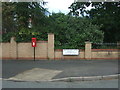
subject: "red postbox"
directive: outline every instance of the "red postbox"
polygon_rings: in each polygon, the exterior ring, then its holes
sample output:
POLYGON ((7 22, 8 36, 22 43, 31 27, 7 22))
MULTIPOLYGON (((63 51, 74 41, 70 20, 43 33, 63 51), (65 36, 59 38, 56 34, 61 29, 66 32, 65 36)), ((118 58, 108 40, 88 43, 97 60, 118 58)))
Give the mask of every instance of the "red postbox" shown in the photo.
POLYGON ((36 47, 36 38, 32 38, 32 47, 36 47))

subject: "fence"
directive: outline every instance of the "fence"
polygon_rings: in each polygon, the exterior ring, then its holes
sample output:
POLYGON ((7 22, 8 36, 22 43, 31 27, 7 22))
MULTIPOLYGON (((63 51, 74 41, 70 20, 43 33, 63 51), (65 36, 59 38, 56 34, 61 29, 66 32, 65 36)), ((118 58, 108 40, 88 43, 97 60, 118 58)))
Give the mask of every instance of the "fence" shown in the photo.
MULTIPOLYGON (((85 49, 79 49, 79 55, 74 55, 76 56, 70 55, 63 55, 63 49, 54 49, 54 34, 48 34, 48 41, 37 41, 37 47, 35 49, 35 58, 38 60, 44 60, 42 59, 49 60, 47 59, 53 60, 70 59, 89 59, 87 60, 92 59, 116 59, 120 58, 119 55, 120 49, 115 48, 105 49, 98 49, 98 47, 94 48, 91 47, 95 45, 90 42, 85 42, 85 49)), ((16 43, 14 39, 16 38, 11 38, 11 39, 10 43, 0 43, 0 51, 2 51, 2 55, 0 57, 1 58, 4 60, 5 59, 26 59, 33 60, 34 58, 34 49, 31 45, 31 42, 25 43, 27 42, 20 43, 16 43)), ((120 45, 119 42, 117 45, 120 45)), ((116 47, 116 44, 114 44, 115 45, 116 47)), ((101 45, 103 45, 102 43, 101 45)), ((112 43, 111 45, 113 45, 112 43)))
POLYGON ((118 43, 92 43, 92 48, 95 49, 118 49, 118 43))

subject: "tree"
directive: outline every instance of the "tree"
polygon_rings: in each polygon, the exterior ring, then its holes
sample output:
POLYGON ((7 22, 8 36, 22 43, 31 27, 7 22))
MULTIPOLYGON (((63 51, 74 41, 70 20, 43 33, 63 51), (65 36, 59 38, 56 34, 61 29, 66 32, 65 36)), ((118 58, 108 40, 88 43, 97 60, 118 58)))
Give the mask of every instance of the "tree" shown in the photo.
POLYGON ((89 17, 91 20, 92 18, 92 23, 95 24, 103 26, 99 29, 101 30, 105 33, 104 36, 104 42, 115 42, 119 41, 120 36, 117 34, 120 33, 119 27, 117 26, 120 26, 120 20, 119 22, 120 16, 120 5, 119 7, 120 3, 120 2, 90 2, 92 3, 88 2, 78 2, 74 3, 69 7, 71 10, 69 14, 77 15, 77 16, 80 14, 75 14, 79 12, 84 16, 82 17, 86 17, 86 13, 88 18, 89 17), (87 7, 91 4, 94 8, 90 10, 91 11, 86 10, 86 6, 87 7))
POLYGON ((15 7, 14 3, 2 3, 2 28, 4 33, 13 31, 13 33, 15 29, 14 28, 14 15, 13 14, 15 13, 13 13, 15 9, 15 7))
MULTIPOLYGON (((9 40, 5 38, 7 37, 8 39, 8 35, 10 39, 11 36, 23 37, 22 38, 25 36, 31 35, 32 38, 32 35, 37 34, 34 32, 39 31, 43 31, 40 28, 46 25, 46 18, 47 18, 45 14, 47 12, 48 12, 43 6, 46 3, 42 3, 42 5, 40 3, 34 2, 21 2, 15 3, 5 2, 3 3, 2 4, 2 8, 3 18, 2 16, 3 21, 2 25, 3 29, 3 32, 5 32, 3 35, 3 40, 7 41, 9 40), (31 19, 32 21, 32 27, 31 29, 28 27, 31 19), (39 30, 38 30, 38 26, 39 28, 39 30), (22 31, 25 30, 27 31, 22 31)), ((17 41, 24 41, 19 39, 21 38, 16 38, 17 41)))
POLYGON ((54 32, 56 36, 55 39, 55 46, 58 48, 80 48, 81 44, 84 45, 84 43, 86 40, 90 40, 92 42, 102 42, 103 40, 103 32, 99 30, 100 27, 96 25, 93 25, 90 20, 86 18, 76 17, 71 16, 62 14, 63 13, 59 13, 55 14, 55 13, 53 14, 49 17, 54 19, 54 23, 53 25, 55 26, 52 26, 54 31, 51 32, 54 32))
MULTIPOLYGON (((36 38, 37 36, 37 40, 47 40, 47 33, 54 33, 55 35, 55 47, 58 48, 80 48, 81 44, 84 45, 84 42, 89 39, 92 42, 102 42, 103 40, 103 32, 99 30, 100 28, 100 26, 92 24, 91 20, 85 17, 84 18, 71 16, 70 15, 66 15, 62 13, 54 13, 51 15, 49 17, 44 14, 45 10, 46 9, 41 8, 41 6, 36 3, 15 3, 14 5, 13 3, 14 10, 13 8, 14 15, 12 14, 14 17, 13 19, 17 19, 15 21, 16 23, 14 24, 17 29, 15 29, 15 32, 11 31, 16 36, 16 40, 17 42, 21 42, 25 41, 26 42, 31 41, 31 38, 33 34, 36 38), (30 18, 32 21, 32 28, 29 28, 28 26, 30 18)), ((6 35, 12 36, 11 35, 11 34, 9 35, 10 32, 9 31, 6 35)), ((7 21, 6 23, 8 23, 7 21)))

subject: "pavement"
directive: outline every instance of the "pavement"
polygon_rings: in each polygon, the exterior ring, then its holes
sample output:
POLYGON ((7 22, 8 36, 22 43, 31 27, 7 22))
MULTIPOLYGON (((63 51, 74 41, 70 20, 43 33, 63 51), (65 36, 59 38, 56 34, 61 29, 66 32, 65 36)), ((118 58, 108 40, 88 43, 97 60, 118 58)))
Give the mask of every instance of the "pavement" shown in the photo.
POLYGON ((23 81, 58 81, 85 81, 109 79, 118 79, 119 74, 118 69, 118 60, 35 60, 37 61, 29 60, 3 60, 2 63, 2 78, 5 80, 23 81))
POLYGON ((28 88, 30 90, 33 88, 33 90, 36 90, 36 88, 50 88, 48 89, 52 88, 52 89, 53 90, 54 90, 53 88, 62 88, 62 89, 67 88, 69 90, 71 88, 78 88, 78 90, 85 90, 83 89, 87 90, 85 89, 90 90, 118 90, 117 88, 119 87, 118 82, 118 80, 117 79, 114 79, 110 80, 103 80, 91 81, 75 82, 31 82, 33 81, 27 82, 22 82, 6 81, 7 80, 2 81, 2 88, 13 88, 10 90, 20 90, 18 89, 23 90, 25 90, 23 89, 27 90, 26 88, 28 88), (20 89, 21 87, 22 89, 20 89))

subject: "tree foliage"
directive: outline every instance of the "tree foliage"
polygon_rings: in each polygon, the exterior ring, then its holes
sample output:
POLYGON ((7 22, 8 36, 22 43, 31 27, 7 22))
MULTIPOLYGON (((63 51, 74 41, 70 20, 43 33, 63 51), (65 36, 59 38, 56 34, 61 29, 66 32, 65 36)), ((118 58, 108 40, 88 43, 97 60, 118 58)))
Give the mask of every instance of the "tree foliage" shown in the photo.
MULTIPOLYGON (((48 12, 40 3, 34 2, 21 2, 17 3, 13 2, 15 3, 9 2, 6 2, 2 3, 2 15, 3 13, 2 21, 3 23, 2 24, 3 34, 4 38, 3 36, 3 41, 4 41, 8 40, 6 38, 8 33, 12 33, 13 34, 9 34, 13 36, 20 37, 15 39, 17 39, 17 41, 24 41, 20 39, 22 37, 28 37, 26 36, 31 35, 30 37, 31 37, 37 33, 34 32, 38 31, 36 32, 42 32, 42 28, 40 28, 47 25, 46 17, 47 18, 45 14, 47 12, 48 12), (31 19, 32 27, 33 28, 30 28, 28 27, 30 22, 31 19), (26 32, 29 31, 29 33, 26 32), (24 30, 26 31, 23 31, 24 30), (25 32, 27 33, 24 33, 25 32)), ((27 38, 31 39, 29 37, 27 38)), ((38 33, 36 34, 38 35, 38 33)))
POLYGON ((25 3, 4 3, 3 12, 3 14, 7 16, 7 14, 8 14, 8 16, 7 18, 3 17, 3 24, 4 28, 2 29, 7 29, 7 33, 3 34, 3 39, 4 41, 8 41, 8 38, 9 40, 11 36, 15 36, 17 42, 30 42, 32 37, 34 36, 38 39, 36 40, 47 40, 47 33, 54 33, 55 35, 55 47, 58 48, 81 48, 81 45, 84 45, 84 43, 86 40, 90 40, 92 42, 102 42, 104 37, 103 36, 104 32, 100 31, 100 26, 95 24, 92 24, 91 20, 85 17, 76 17, 68 15, 66 15, 62 13, 53 13, 52 15, 48 16, 45 15, 46 10, 43 8, 37 3, 31 3, 27 2, 25 3), (29 20, 31 19, 32 28, 29 28, 29 20), (4 6, 8 4, 11 4, 6 7, 4 6), (9 7, 12 9, 8 10, 8 8, 9 7), (8 22, 9 18, 11 22, 8 22), (9 14, 8 13, 11 13, 9 14), (9 26, 10 25, 12 26, 9 26), (12 28, 13 27, 15 28, 12 28), (9 29, 10 28, 12 29, 9 29))
POLYGON ((69 7, 71 10, 69 14, 76 15, 74 16, 79 16, 81 13, 83 17, 86 17, 86 15, 91 19, 93 24, 101 25, 103 27, 99 28, 105 33, 104 36, 104 42, 115 42, 119 41, 120 35, 118 35, 120 32, 119 28, 120 24, 120 2, 90 2, 92 3, 88 2, 78 2, 74 3, 69 7), (89 11, 85 9, 87 8, 85 7, 89 7, 91 4, 93 8, 94 6, 94 8, 89 11))
POLYGON ((55 45, 59 47, 57 48, 80 48, 81 44, 84 45, 84 43, 86 40, 90 40, 92 42, 102 42, 103 40, 103 35, 104 33, 98 29, 100 28, 100 27, 96 25, 93 25, 90 20, 86 18, 76 17, 71 16, 62 14, 63 13, 59 13, 55 14, 55 13, 51 15, 50 18, 54 18, 54 22, 53 26, 52 26, 54 31, 51 32, 54 32, 56 36, 55 38, 56 40, 55 45))
POLYGON ((13 19, 14 21, 13 16, 13 12, 15 8, 13 7, 15 7, 14 3, 2 3, 2 28, 4 33, 5 33, 9 31, 10 32, 16 30, 12 27, 14 26, 14 22, 13 19), (9 23, 8 24, 8 22, 9 22, 9 23))

